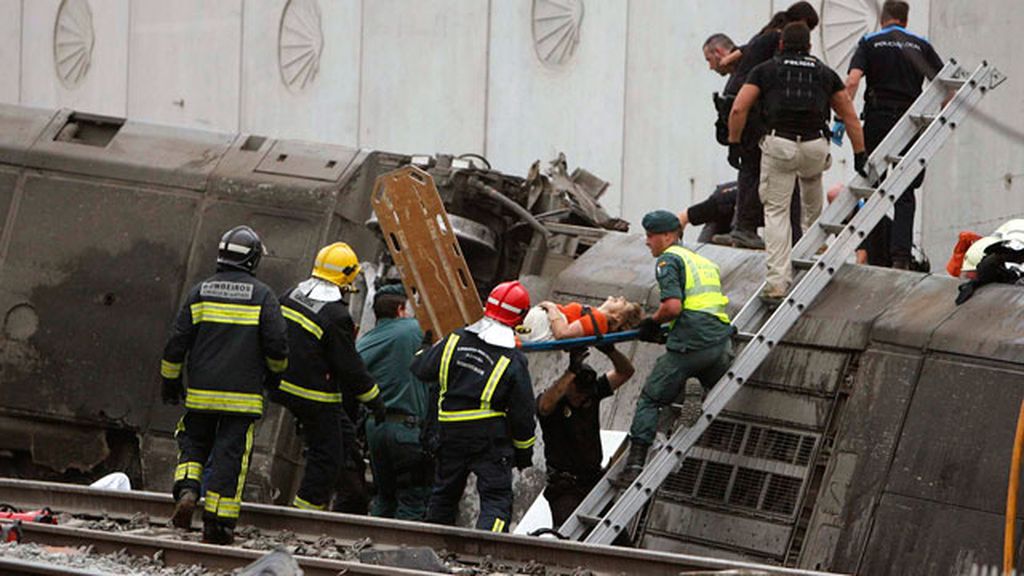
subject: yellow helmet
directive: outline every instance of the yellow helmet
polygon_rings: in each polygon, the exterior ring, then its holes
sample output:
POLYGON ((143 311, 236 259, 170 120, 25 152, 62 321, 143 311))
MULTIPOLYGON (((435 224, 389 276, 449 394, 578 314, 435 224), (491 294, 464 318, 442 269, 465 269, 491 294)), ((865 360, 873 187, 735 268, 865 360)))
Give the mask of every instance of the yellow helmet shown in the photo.
POLYGON ((360 269, 357 255, 347 243, 337 242, 322 248, 317 255, 314 265, 312 276, 328 281, 339 286, 349 285, 356 277, 360 269))

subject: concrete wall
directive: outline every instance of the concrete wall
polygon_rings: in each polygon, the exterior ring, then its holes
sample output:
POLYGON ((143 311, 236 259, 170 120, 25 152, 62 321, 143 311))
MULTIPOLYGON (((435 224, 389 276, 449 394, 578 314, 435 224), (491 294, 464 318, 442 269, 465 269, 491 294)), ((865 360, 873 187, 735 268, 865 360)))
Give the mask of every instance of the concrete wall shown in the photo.
MULTIPOLYGON (((484 153, 501 170, 524 174, 531 162, 565 151, 571 166, 584 166, 612 183, 603 205, 633 222, 654 207, 679 208, 704 198, 715 183, 735 177, 712 137, 711 92, 721 88, 723 80, 707 70, 698 46, 709 33, 722 30, 744 43, 770 15, 790 2, 775 0, 723 0, 713 4, 668 0, 566 0, 564 15, 551 0, 227 0, 220 2, 139 0, 0 0, 0 102, 52 107, 63 106, 150 121, 406 152, 484 153), (90 67, 75 86, 58 79, 54 45, 55 23, 61 5, 91 14, 93 44, 90 67), (556 44, 566 29, 576 30, 563 45, 556 44)), ((1024 199, 1018 182, 1024 163, 1024 97, 1015 88, 1024 68, 1009 58, 1011 39, 1024 22, 1015 0, 993 0, 982 10, 968 0, 913 0, 910 29, 930 36, 941 53, 972 65, 987 56, 1003 69, 1012 80, 982 104, 981 114, 968 122, 936 161, 920 198, 918 233, 933 261, 943 261, 960 228, 986 232, 1008 215, 1024 215, 1024 199)), ((824 25, 814 34, 815 51, 834 64, 874 21, 873 0, 819 0, 824 25)), ((837 160, 825 185, 841 181, 849 171, 850 147, 832 149, 837 160)))

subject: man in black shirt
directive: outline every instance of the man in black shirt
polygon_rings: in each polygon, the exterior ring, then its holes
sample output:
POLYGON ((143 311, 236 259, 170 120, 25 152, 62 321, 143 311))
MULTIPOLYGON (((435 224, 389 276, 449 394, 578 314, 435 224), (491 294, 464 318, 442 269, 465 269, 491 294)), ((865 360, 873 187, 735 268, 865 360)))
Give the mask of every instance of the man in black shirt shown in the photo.
MULTIPOLYGON (((884 3, 881 15, 881 30, 862 38, 851 61, 846 88, 851 99, 855 97, 861 80, 866 78, 867 88, 863 113, 866 152, 870 155, 921 93, 924 78, 932 79, 944 64, 928 41, 906 30, 909 8, 907 2, 890 0, 884 3)), ((876 228, 867 240, 869 263, 903 269, 909 269, 915 207, 915 191, 923 181, 923 172, 895 203, 894 212, 895 219, 890 228, 886 223, 876 228)))
POLYGON ((759 194, 764 206, 768 272, 762 298, 769 302, 779 302, 789 289, 793 276, 790 255, 792 231, 789 220, 789 206, 795 181, 799 179, 803 208, 803 230, 807 229, 817 218, 821 211, 823 198, 822 174, 831 164, 829 141, 825 136, 830 107, 846 122, 855 154, 855 167, 862 174, 866 160, 861 127, 843 83, 835 72, 810 55, 810 29, 802 21, 786 24, 782 34, 782 49, 779 55, 753 69, 735 101, 730 118, 730 143, 739 143, 750 110, 757 101, 762 101, 767 134, 762 139, 761 184, 759 194))
MULTIPOLYGON (((755 111, 744 128, 739 139, 735 141, 727 140, 729 147, 729 163, 738 170, 738 188, 735 221, 731 234, 725 238, 714 238, 715 242, 730 244, 738 247, 762 249, 766 246, 757 233, 757 228, 764 224, 763 208, 758 192, 760 178, 761 152, 759 145, 765 129, 760 120, 760 113, 755 111)), ((742 54, 725 86, 723 99, 727 101, 735 99, 753 69, 762 63, 772 59, 778 51, 781 25, 790 22, 803 22, 812 30, 817 26, 819 19, 816 11, 809 2, 801 1, 793 4, 784 12, 777 14, 767 26, 739 50, 742 54)), ((730 59, 726 58, 726 67, 730 59)))
POLYGON ((598 377, 593 368, 584 363, 587 353, 585 347, 570 352, 570 363, 566 371, 555 384, 537 397, 537 410, 542 431, 547 472, 547 484, 544 495, 550 506, 552 515, 552 526, 556 529, 568 518, 601 477, 601 463, 603 458, 600 435, 600 401, 610 396, 634 374, 634 367, 627 358, 612 345, 608 344, 597 348, 612 361, 612 370, 598 377))

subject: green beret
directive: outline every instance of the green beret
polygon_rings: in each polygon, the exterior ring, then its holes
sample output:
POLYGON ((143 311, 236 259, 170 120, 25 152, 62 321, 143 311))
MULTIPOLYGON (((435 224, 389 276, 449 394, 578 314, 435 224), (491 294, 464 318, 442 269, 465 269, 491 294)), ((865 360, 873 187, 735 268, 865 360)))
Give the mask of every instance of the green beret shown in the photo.
POLYGON ((406 296, 405 289, 401 283, 390 283, 392 284, 387 284, 377 289, 376 294, 379 295, 393 295, 406 296))
POLYGON ((672 232, 680 229, 681 225, 677 216, 671 212, 666 210, 656 210, 646 214, 643 218, 642 223, 643 228, 649 233, 663 233, 672 232))

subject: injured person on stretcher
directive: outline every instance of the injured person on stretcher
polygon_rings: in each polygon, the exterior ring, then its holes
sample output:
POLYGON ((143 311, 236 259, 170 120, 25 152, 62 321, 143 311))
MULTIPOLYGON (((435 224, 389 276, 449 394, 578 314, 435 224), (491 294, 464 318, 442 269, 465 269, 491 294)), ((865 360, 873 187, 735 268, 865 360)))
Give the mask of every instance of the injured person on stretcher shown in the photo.
POLYGON ((599 307, 592 307, 575 302, 562 305, 545 300, 529 310, 521 326, 516 329, 519 339, 525 343, 533 343, 606 334, 631 329, 638 325, 642 317, 642 309, 639 303, 631 302, 620 296, 609 297, 599 307))

